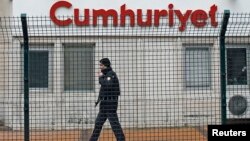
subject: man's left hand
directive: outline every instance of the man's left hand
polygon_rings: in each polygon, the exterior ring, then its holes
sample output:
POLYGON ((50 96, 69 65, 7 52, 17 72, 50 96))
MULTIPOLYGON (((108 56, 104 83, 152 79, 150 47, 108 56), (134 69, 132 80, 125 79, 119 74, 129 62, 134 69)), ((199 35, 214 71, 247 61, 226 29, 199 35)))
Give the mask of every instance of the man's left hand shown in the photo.
POLYGON ((97 106, 99 102, 95 102, 95 108, 97 106))

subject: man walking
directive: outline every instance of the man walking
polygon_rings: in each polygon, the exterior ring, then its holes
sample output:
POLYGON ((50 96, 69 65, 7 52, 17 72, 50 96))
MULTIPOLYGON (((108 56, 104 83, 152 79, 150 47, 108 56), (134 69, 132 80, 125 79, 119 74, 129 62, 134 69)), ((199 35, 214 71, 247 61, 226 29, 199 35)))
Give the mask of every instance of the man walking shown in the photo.
POLYGON ((108 119, 111 125, 113 131, 117 140, 118 141, 125 141, 125 137, 118 118, 117 112, 118 102, 118 98, 120 94, 119 80, 116 74, 112 69, 110 60, 108 58, 104 58, 100 60, 100 69, 101 71, 99 75, 99 82, 101 86, 98 99, 96 103, 95 104, 96 107, 100 101, 100 106, 98 115, 95 122, 95 126, 93 132, 91 136, 90 141, 97 141, 100 135, 103 125, 107 119, 108 119))

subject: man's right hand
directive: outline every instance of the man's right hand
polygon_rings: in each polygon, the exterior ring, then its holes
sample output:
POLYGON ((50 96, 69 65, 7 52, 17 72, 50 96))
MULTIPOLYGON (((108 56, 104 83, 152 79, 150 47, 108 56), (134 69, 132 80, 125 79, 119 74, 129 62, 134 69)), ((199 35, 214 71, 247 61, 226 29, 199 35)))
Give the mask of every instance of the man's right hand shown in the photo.
POLYGON ((100 77, 104 74, 101 72, 100 72, 98 73, 98 77, 100 77))

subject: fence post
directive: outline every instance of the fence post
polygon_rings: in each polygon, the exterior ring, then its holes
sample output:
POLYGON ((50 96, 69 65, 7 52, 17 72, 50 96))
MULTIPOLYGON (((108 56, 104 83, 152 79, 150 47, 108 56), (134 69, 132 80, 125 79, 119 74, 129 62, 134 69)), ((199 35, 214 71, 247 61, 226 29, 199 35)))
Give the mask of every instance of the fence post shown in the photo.
POLYGON ((28 79, 29 81, 28 74, 28 66, 29 48, 28 34, 27 25, 27 21, 26 14, 21 14, 21 18, 23 34, 24 44, 23 43, 24 51, 24 141, 29 141, 29 84, 28 79))
POLYGON ((221 88, 221 122, 222 124, 226 124, 227 119, 226 106, 227 106, 226 101, 226 68, 225 47, 225 35, 227 28, 228 22, 230 15, 230 11, 225 9, 223 17, 222 24, 220 32, 220 70, 221 88))

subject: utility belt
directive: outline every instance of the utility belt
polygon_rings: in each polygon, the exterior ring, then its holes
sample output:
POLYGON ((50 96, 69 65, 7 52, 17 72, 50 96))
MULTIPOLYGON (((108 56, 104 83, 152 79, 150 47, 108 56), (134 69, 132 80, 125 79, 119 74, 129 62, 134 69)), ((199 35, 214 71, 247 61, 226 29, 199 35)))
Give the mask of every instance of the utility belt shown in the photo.
POLYGON ((118 96, 104 96, 106 97, 102 97, 99 99, 103 101, 107 101, 112 100, 110 101, 118 100, 118 96))

